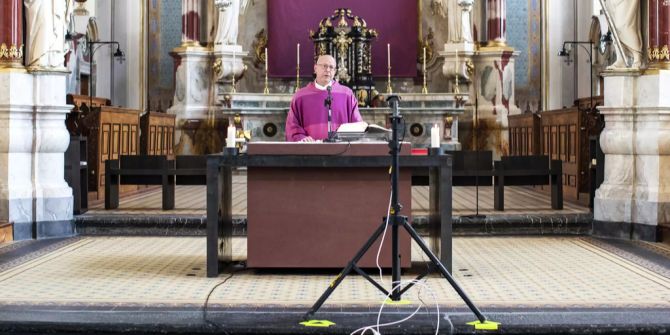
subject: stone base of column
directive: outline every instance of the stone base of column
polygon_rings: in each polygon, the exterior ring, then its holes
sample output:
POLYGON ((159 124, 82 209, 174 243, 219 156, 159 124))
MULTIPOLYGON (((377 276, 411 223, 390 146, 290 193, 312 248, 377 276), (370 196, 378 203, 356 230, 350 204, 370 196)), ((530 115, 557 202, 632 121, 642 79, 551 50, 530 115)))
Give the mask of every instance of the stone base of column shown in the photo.
POLYGON ((522 113, 515 103, 514 88, 514 77, 515 73, 514 58, 518 53, 511 50, 491 49, 477 52, 474 58, 474 86, 470 100, 472 105, 468 112, 474 118, 476 113, 478 134, 477 141, 480 150, 492 150, 495 159, 508 154, 509 148, 508 122, 507 116, 522 113), (475 97, 477 101, 477 111, 474 105, 475 97))
POLYGON ((656 74, 642 75, 637 72, 610 72, 605 73, 605 106, 599 108, 605 119, 605 128, 602 133, 600 141, 605 157, 605 180, 596 193, 594 205, 594 219, 602 228, 599 235, 618 236, 629 227, 627 238, 640 239, 655 241, 658 237, 658 230, 663 227, 670 227, 670 158, 670 99, 666 93, 670 88, 670 71, 660 71, 656 74))
POLYGON ((241 45, 223 45, 221 46, 215 46, 214 56, 215 62, 215 69, 217 81, 217 88, 219 94, 236 93, 238 86, 238 82, 246 71, 243 58, 247 56, 248 52, 243 51, 241 45))
POLYGON ((0 143, 4 143, 0 148, 0 220, 13 223, 14 239, 19 240, 23 239, 68 236, 73 235, 72 210, 73 203, 72 190, 64 180, 64 153, 69 143, 69 134, 64 123, 66 113, 72 108, 65 103, 66 73, 58 71, 28 73, 24 71, 0 71, 0 143))
POLYGON ((213 60, 211 50, 204 48, 177 48, 173 52, 179 64, 175 76, 175 82, 174 105, 168 109, 168 113, 176 115, 175 144, 175 154, 179 155, 200 154, 208 152, 198 142, 197 138, 208 138, 211 134, 205 134, 201 130, 212 122, 215 117, 215 109, 212 105, 213 92, 212 87, 212 66, 213 60))

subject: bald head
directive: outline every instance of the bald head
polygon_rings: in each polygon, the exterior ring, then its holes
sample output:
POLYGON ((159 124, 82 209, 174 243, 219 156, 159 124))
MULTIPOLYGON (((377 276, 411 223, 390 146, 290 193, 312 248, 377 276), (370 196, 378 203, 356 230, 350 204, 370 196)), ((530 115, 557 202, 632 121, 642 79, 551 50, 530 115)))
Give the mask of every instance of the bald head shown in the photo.
POLYGON ((314 71, 316 75, 316 82, 320 85, 325 86, 332 81, 335 73, 336 63, 335 59, 330 55, 322 55, 318 57, 318 58, 316 63, 314 67, 314 71))

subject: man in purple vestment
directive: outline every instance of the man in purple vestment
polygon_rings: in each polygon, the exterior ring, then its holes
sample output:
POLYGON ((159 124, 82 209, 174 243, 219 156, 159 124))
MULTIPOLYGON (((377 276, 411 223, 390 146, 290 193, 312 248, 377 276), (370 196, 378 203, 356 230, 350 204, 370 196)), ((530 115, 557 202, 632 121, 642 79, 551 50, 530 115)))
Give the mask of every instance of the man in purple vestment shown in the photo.
POLYGON ((358 109, 357 100, 352 91, 348 87, 341 85, 333 80, 336 67, 336 60, 331 55, 321 55, 314 67, 316 79, 303 88, 297 91, 292 99, 286 122, 286 141, 295 142, 311 142, 326 139, 328 135, 328 109, 324 103, 328 96, 328 87, 331 86, 332 104, 332 111, 331 130, 335 132, 341 124, 363 121, 358 109))

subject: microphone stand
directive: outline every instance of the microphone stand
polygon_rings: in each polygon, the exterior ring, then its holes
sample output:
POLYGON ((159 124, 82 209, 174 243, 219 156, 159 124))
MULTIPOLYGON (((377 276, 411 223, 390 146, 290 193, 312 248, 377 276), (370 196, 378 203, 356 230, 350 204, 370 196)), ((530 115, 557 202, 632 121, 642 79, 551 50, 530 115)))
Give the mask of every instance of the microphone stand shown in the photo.
POLYGON ((331 93, 332 89, 332 85, 328 85, 327 88, 328 95, 324 102, 324 105, 327 109, 328 114, 326 115, 328 116, 327 121, 328 133, 327 138, 323 141, 326 142, 335 142, 335 134, 332 130, 332 125, 331 127, 332 119, 332 95, 331 93))
MULTIPOLYGON (((399 172, 401 144, 399 138, 402 117, 399 113, 398 105, 400 98, 396 95, 391 95, 387 100, 392 110, 391 122, 392 126, 392 137, 388 144, 390 149, 391 159, 391 207, 389 215, 358 252, 326 290, 303 317, 306 326, 323 324, 324 320, 316 320, 312 319, 323 304, 345 278, 353 271, 361 275, 385 295, 389 296, 390 300, 396 302, 400 301, 403 293, 413 286, 413 282, 401 287, 401 275, 399 245, 399 228, 403 228, 421 249, 429 259, 431 263, 442 275, 476 316, 478 320, 473 323, 477 328, 479 324, 488 326, 493 323, 487 320, 465 293, 445 267, 433 253, 414 229, 408 222, 408 217, 400 214, 402 206, 399 202, 398 195, 399 172), (391 229, 392 285, 390 292, 361 269, 357 264, 375 241, 381 237, 387 225, 387 218, 391 229)), ((415 280, 420 280, 429 274, 427 272, 418 276, 415 280)))

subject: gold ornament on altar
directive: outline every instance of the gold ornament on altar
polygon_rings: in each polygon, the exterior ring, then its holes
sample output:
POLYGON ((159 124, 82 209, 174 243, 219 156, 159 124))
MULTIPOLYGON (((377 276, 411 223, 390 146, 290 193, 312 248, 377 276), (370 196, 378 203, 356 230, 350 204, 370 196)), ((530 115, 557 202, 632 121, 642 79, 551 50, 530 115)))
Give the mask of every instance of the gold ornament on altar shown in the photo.
POLYGON ((262 64, 264 64, 266 56, 265 51, 267 49, 268 41, 267 35, 263 27, 255 36, 255 38, 252 44, 252 47, 254 51, 254 59, 253 63, 256 68, 260 68, 262 64))
POLYGON ((216 76, 216 78, 220 78, 222 74, 222 60, 223 59, 220 58, 216 59, 212 67, 213 70, 216 76))
POLYGON ((8 47, 4 42, 0 46, 0 62, 14 62, 16 61, 21 62, 23 57, 23 50, 24 46, 22 45, 19 47, 13 44, 8 47))
POLYGON ((325 54, 331 55, 335 58, 337 66, 335 73, 335 78, 339 83, 349 87, 356 93, 357 97, 365 97, 365 101, 359 100, 359 104, 363 107, 370 106, 373 96, 374 85, 371 62, 371 43, 378 35, 376 30, 368 28, 365 19, 354 15, 350 9, 344 8, 335 9, 332 15, 321 20, 316 30, 310 30, 310 38, 314 44, 314 60, 325 54), (361 90, 366 90, 366 95, 361 94, 361 90))

